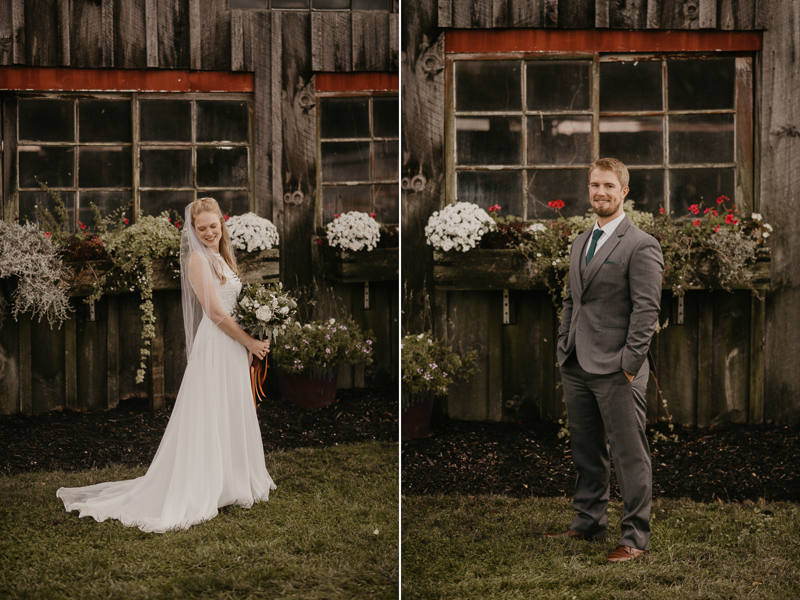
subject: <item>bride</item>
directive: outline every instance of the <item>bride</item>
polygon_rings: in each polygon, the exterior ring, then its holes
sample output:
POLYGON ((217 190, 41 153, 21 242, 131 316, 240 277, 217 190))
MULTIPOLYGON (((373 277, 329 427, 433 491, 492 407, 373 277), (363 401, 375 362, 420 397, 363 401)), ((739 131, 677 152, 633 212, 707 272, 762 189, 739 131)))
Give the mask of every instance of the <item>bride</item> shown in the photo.
POLYGON ((180 254, 183 311, 188 362, 171 417, 152 463, 144 476, 131 480, 103 483, 77 488, 60 488, 57 492, 67 511, 78 510, 81 517, 90 516, 101 522, 111 517, 148 533, 182 529, 217 516, 219 507, 236 504, 249 508, 255 502, 268 500, 270 490, 276 488, 266 468, 263 447, 249 381, 248 352, 264 358, 270 343, 252 338, 230 316, 241 288, 228 231, 217 202, 210 198, 201 198, 186 207, 180 254))

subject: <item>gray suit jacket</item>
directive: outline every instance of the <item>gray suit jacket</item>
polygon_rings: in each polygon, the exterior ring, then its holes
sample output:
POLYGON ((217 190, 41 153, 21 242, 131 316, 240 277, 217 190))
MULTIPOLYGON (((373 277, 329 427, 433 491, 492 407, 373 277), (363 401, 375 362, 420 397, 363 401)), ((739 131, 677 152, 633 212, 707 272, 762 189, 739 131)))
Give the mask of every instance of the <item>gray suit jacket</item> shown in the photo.
POLYGON ((585 261, 585 246, 591 235, 591 230, 581 233, 574 242, 571 251, 568 281, 558 336, 557 357, 560 364, 564 364, 573 351, 577 354, 578 362, 585 371, 596 374, 607 374, 623 370, 636 375, 646 358, 659 313, 662 287, 663 255, 657 240, 634 226, 625 216, 610 238, 601 246, 588 265, 581 268, 580 261, 585 261))

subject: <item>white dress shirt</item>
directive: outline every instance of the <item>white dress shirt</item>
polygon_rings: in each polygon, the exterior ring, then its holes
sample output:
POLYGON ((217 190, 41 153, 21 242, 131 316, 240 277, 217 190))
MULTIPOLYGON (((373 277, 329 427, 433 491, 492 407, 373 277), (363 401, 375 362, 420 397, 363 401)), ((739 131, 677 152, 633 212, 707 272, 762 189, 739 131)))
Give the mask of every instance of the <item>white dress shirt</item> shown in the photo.
MULTIPOLYGON (((595 223, 592 230, 592 235, 595 230, 599 229, 603 231, 603 235, 601 235, 596 244, 595 251, 595 255, 601 247, 616 229, 621 222, 625 215, 624 213, 618 217, 607 223, 603 227, 599 227, 597 220, 595 223)), ((588 255, 589 248, 591 244, 591 238, 586 245, 584 255, 588 255)))

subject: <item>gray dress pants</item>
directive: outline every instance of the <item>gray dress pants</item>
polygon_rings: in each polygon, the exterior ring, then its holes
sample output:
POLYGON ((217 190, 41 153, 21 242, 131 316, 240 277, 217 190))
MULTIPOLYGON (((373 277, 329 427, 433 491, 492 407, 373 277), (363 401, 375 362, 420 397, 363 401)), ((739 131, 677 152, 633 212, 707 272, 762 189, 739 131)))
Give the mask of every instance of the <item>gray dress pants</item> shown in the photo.
POLYGON ((652 501, 652 473, 650 453, 645 431, 646 423, 646 404, 645 395, 649 369, 647 359, 633 381, 629 382, 623 371, 602 375, 588 373, 581 367, 573 353, 561 368, 563 387, 569 421, 570 441, 577 477, 574 498, 575 517, 570 528, 577 533, 598 538, 606 537, 611 462, 612 458, 624 506, 621 527, 621 544, 649 551, 651 505, 652 501))

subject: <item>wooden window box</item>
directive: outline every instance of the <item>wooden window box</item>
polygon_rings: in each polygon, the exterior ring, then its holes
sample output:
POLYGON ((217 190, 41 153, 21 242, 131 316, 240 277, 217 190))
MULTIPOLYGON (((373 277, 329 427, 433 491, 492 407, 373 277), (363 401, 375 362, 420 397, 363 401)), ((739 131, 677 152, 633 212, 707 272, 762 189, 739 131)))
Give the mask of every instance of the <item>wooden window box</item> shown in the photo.
POLYGON ((328 279, 344 283, 352 283, 370 281, 393 281, 398 279, 399 248, 379 248, 369 251, 352 251, 318 244, 316 240, 312 240, 312 259, 314 272, 328 279))
MULTIPOLYGON (((237 252, 236 256, 243 283, 277 283, 280 278, 280 249, 271 249, 255 253, 237 252)), ((70 287, 68 296, 88 296, 94 291, 93 284, 100 276, 112 269, 113 265, 112 261, 88 261, 84 262, 67 263, 73 270, 73 274, 69 281, 70 287)), ((155 259, 153 265, 154 283, 153 287, 155 291, 180 289, 180 277, 174 274, 167 259, 155 259)))

